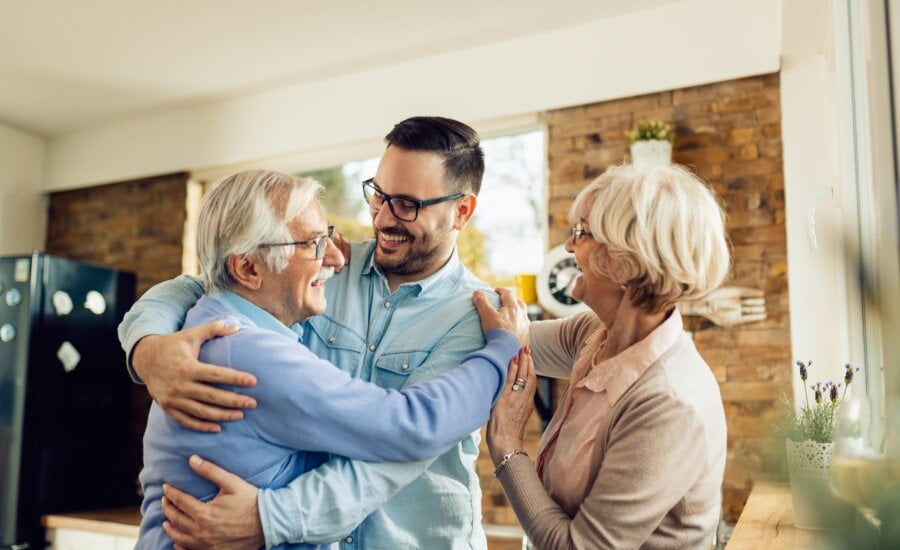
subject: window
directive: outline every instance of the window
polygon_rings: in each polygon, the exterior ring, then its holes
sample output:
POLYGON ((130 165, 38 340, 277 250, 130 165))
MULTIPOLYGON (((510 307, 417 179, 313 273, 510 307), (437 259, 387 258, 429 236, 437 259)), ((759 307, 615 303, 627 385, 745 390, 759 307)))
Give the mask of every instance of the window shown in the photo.
POLYGON ((898 67, 896 55, 891 55, 890 48, 896 48, 895 36, 889 41, 886 32, 888 21, 892 26, 888 32, 896 33, 900 22, 895 14, 886 14, 884 3, 859 3, 843 0, 835 4, 836 62, 842 102, 839 113, 847 145, 841 158, 848 190, 842 198, 846 206, 845 233, 850 304, 850 346, 856 362, 863 365, 865 394, 870 403, 872 417, 876 422, 875 439, 899 419, 896 400, 900 392, 900 374, 895 370, 900 351, 896 334, 900 305, 898 298, 898 259, 897 165, 900 154, 897 149, 896 124, 898 120, 896 88, 898 67), (894 407, 891 415, 885 417, 885 405, 894 407), (895 387, 885 388, 885 374, 895 387))

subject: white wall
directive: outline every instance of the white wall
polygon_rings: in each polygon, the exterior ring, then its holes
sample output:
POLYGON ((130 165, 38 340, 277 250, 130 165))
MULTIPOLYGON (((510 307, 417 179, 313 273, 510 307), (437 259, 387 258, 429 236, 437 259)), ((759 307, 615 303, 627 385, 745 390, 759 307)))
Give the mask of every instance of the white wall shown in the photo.
POLYGON ((551 109, 778 71, 780 63, 781 33, 781 0, 684 0, 656 8, 466 50, 419 58, 319 81, 206 104, 185 106, 143 115, 55 138, 49 144, 46 190, 58 190, 169 172, 225 165, 272 156, 375 142, 397 121, 414 114, 442 114, 470 122, 480 129, 487 121, 551 109))
POLYGON ((20 254, 42 249, 44 245, 47 219, 47 201, 41 191, 44 174, 44 168, 46 145, 43 139, 16 129, 0 122, 0 255, 20 254))

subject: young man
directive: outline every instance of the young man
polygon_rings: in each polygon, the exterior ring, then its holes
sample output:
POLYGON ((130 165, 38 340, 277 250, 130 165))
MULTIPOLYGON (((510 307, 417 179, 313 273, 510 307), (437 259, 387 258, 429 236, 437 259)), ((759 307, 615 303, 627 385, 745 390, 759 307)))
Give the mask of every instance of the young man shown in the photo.
MULTIPOLYGON (((436 117, 414 117, 397 124, 385 138, 388 145, 374 177, 362 186, 373 217, 374 240, 351 246, 351 264, 329 282, 327 312, 303 324, 303 341, 315 353, 357 377, 387 388, 403 388, 456 367, 464 356, 484 345, 479 319, 471 300, 473 290, 489 290, 460 264, 455 249, 457 237, 473 216, 483 173, 483 156, 476 132, 460 122, 436 117)), ((342 548, 487 548, 481 521, 481 493, 474 465, 478 452, 477 431, 436 459, 409 463, 373 464, 338 457, 294 480, 286 489, 258 491, 258 516, 255 490, 237 482, 227 495, 200 506, 172 491, 190 518, 169 507, 175 540, 221 545, 244 537, 261 528, 269 545, 292 541, 320 542, 342 537, 342 548)), ((167 337, 140 338, 177 331, 184 310, 197 298, 197 285, 183 280, 151 291, 126 318, 120 331, 126 351, 132 352, 135 370, 164 409, 185 426, 215 430, 210 421, 240 418, 239 412, 221 407, 246 408, 252 400, 209 387, 207 381, 249 386, 254 381, 246 374, 197 363, 190 351, 218 330, 214 327, 167 337)))
MULTIPOLYGON (((197 452, 261 486, 278 488, 327 461, 329 452, 363 460, 421 460, 441 454, 487 420, 492 402, 503 387, 507 365, 521 347, 516 335, 503 330, 485 332, 490 344, 467 357, 460 367, 398 392, 354 378, 312 354, 289 327, 325 312, 325 281, 345 263, 333 240, 317 195, 323 188, 315 180, 253 169, 222 178, 203 199, 199 218, 198 251, 204 274, 205 295, 187 312, 186 327, 218 320, 240 326, 239 332, 204 343, 201 358, 258 375, 259 383, 247 390, 261 405, 240 422, 228 423, 220 434, 201 433, 179 425, 153 404, 144 438, 144 467, 140 476, 144 494, 139 548, 163 548, 173 543, 163 528, 162 494, 164 482, 176 484, 196 498, 209 498, 217 493, 214 486, 193 474, 188 467, 188 453, 197 452)), ((485 329, 523 330, 528 323, 515 323, 516 315, 482 319, 485 329)), ((507 314, 514 314, 516 307, 508 303, 507 314)))

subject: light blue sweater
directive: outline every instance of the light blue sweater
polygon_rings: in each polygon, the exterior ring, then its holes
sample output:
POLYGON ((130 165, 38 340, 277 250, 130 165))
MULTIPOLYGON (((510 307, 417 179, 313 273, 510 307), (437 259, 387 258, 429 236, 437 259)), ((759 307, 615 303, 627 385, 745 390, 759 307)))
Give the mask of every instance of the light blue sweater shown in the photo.
MULTIPOLYGON (((203 297, 188 313, 185 328, 220 319, 242 327, 236 334, 207 342, 201 349, 200 360, 252 373, 258 380, 256 387, 240 390, 258 400, 258 408, 246 412, 243 421, 224 423, 221 434, 200 433, 182 428, 153 403, 144 440, 144 467, 140 476, 144 491, 143 518, 138 548, 164 548, 173 545, 161 526, 164 519, 161 509, 162 482, 168 482, 203 500, 209 500, 218 492, 215 486, 192 473, 186 461, 191 454, 199 454, 260 487, 278 488, 328 460, 330 453, 371 461, 412 461, 437 456, 487 421, 492 404, 502 389, 508 364, 519 348, 519 341, 505 330, 490 330, 485 349, 469 354, 459 368, 401 391, 385 389, 355 378, 313 355, 298 339, 298 335, 262 309, 230 291, 203 297)), ((290 545, 289 548, 323 548, 315 545, 290 545)))

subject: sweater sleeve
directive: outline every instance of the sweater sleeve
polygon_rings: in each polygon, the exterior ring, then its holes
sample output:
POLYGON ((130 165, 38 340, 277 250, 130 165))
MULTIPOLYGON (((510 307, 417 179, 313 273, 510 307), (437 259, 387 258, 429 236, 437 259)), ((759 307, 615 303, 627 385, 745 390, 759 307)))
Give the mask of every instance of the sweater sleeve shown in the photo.
POLYGON ((508 364, 519 348, 519 341, 510 333, 499 329, 488 332, 486 347, 466 356, 461 365, 441 375, 400 391, 388 389, 357 379, 316 357, 303 346, 277 335, 267 337, 265 332, 247 330, 229 337, 230 367, 256 372, 259 383, 246 391, 258 400, 260 407, 246 414, 259 436, 268 441, 299 450, 326 452, 364 460, 393 461, 421 460, 439 455, 487 421, 492 404, 503 388, 508 364))
POLYGON ((585 312, 568 318, 545 321, 537 321, 530 323, 528 339, 532 349, 532 356, 537 374, 553 378, 565 379, 569 378, 574 361, 585 340, 602 325, 600 321, 593 312, 585 312))
POLYGON ((694 409, 669 395, 660 394, 626 408, 611 432, 609 445, 595 481, 575 517, 571 518, 556 504, 544 488, 531 462, 525 457, 517 456, 499 473, 498 477, 517 517, 531 540, 538 548, 639 548, 661 523, 666 514, 677 505, 705 469, 705 458, 703 425, 694 409))

